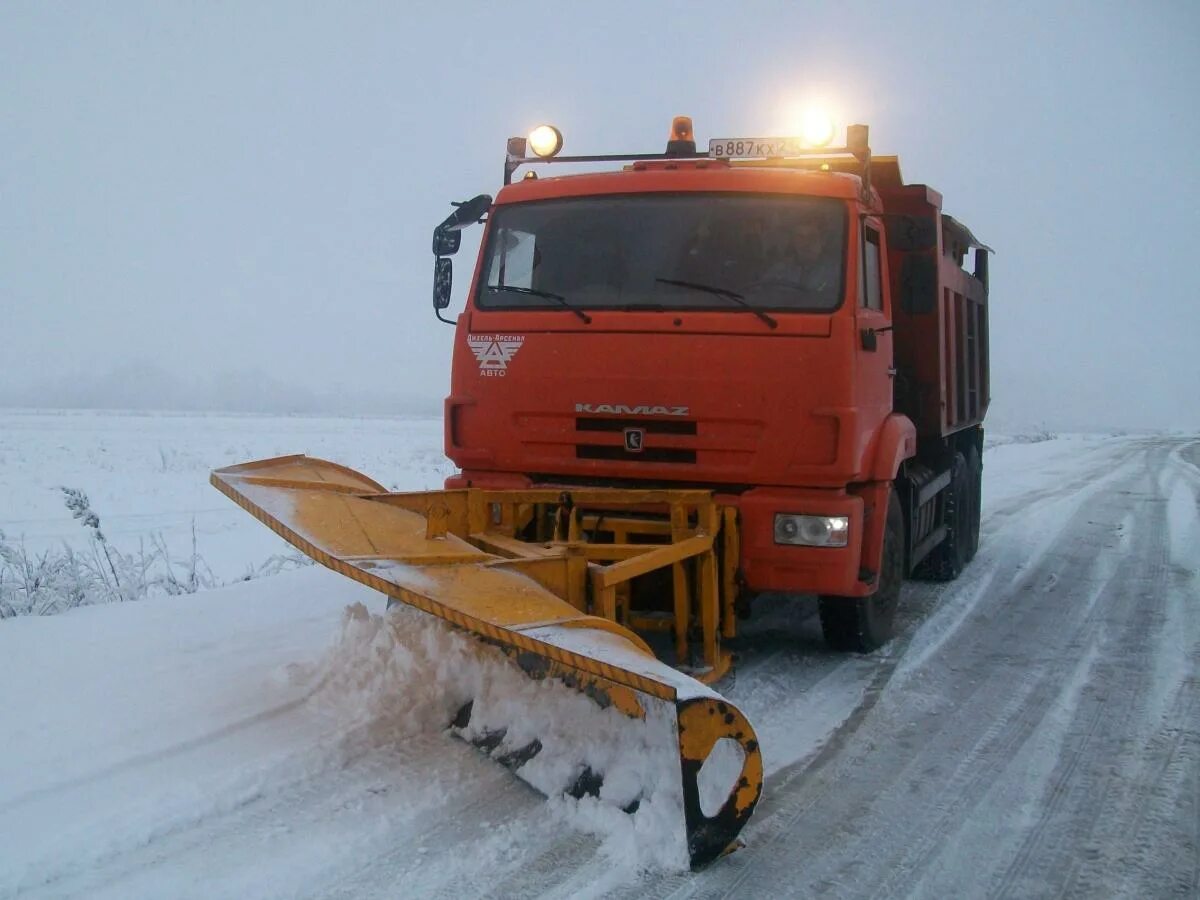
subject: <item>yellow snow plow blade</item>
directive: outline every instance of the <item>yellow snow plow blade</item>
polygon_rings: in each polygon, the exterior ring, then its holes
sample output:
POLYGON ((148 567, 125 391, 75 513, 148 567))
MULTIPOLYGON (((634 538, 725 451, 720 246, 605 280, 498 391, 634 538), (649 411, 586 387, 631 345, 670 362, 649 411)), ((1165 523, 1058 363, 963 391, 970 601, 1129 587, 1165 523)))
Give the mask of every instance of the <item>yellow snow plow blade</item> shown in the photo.
MULTIPOLYGON (((678 744, 680 795, 691 866, 701 866, 729 850, 759 800, 764 771, 754 730, 738 709, 703 683, 659 661, 645 641, 618 621, 630 621, 629 586, 633 579, 662 569, 674 587, 674 614, 662 614, 679 650, 686 650, 688 624, 696 624, 705 642, 703 677, 714 681, 730 664, 718 647, 719 583, 716 534, 731 523, 706 492, 595 489, 494 491, 475 489, 390 494, 371 478, 333 463, 298 455, 242 464, 212 472, 213 485, 308 556, 339 573, 455 625, 504 650, 531 678, 555 678, 633 719, 646 719, 651 706, 671 705, 678 744), (597 544, 587 540, 589 524, 593 535, 600 529, 623 540, 597 544), (688 598, 689 573, 694 573, 696 598, 688 598)), ((451 726, 518 773, 544 746, 536 739, 518 747, 504 745, 504 731, 471 726, 472 704, 467 703, 451 726)), ((574 796, 594 795, 604 799, 603 773, 588 765, 557 789, 574 796)), ((635 810, 638 798, 624 798, 621 804, 635 810)), ((727 526, 725 552, 735 535, 727 526)))

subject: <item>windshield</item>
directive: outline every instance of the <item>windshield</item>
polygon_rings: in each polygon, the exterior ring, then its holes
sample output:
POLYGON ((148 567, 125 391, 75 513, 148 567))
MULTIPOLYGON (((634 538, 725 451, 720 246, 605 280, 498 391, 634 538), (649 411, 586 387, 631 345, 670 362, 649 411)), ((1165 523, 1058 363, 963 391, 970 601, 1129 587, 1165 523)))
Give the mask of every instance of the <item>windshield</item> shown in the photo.
POLYGON ((476 300, 480 308, 726 309, 743 313, 748 308, 787 311, 828 312, 841 305, 846 224, 844 205, 838 200, 812 197, 721 194, 656 195, 646 194, 530 202, 499 206, 492 214, 484 282, 476 300), (741 299, 731 303, 730 293, 741 299))

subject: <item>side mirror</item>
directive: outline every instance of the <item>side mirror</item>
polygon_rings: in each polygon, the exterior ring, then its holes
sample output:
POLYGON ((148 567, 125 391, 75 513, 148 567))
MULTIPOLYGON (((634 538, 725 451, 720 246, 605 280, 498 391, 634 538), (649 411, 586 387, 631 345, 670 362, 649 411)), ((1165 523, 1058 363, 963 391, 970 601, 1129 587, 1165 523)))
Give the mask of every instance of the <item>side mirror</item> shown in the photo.
POLYGON ((452 279, 452 260, 445 258, 438 258, 435 262, 433 297, 433 305, 436 312, 448 307, 451 301, 452 279))
POLYGON ((491 207, 492 199, 491 195, 482 194, 456 205, 453 212, 435 228, 432 241, 432 250, 436 258, 434 271, 433 302, 436 317, 441 321, 453 325, 453 321, 442 317, 441 311, 450 305, 452 288, 452 261, 448 258, 459 250, 461 243, 461 229, 477 222, 491 207))
POLYGON ((936 220, 932 218, 902 215, 887 217, 886 224, 889 249, 903 251, 924 251, 936 249, 937 243, 936 220))
POLYGON ((457 253, 461 244, 461 230, 446 230, 442 226, 438 226, 433 233, 432 251, 435 256, 439 257, 450 256, 457 253))

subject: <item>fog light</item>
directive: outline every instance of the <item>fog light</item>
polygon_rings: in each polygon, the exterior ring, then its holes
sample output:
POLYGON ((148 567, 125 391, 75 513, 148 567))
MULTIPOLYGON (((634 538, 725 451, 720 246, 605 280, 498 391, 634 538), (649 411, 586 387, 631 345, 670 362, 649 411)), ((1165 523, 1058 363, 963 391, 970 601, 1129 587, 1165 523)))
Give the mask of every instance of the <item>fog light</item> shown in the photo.
POLYGON ((776 514, 774 522, 774 539, 777 544, 785 544, 821 547, 845 547, 848 541, 849 519, 845 516, 821 516, 790 514, 776 514))

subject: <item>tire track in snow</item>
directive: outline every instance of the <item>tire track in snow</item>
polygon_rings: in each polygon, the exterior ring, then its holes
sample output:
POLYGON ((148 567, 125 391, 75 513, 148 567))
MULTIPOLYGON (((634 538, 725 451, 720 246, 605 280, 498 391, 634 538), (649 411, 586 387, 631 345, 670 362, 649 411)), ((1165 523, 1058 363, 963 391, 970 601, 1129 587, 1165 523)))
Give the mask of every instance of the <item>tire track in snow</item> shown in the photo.
MULTIPOLYGON (((1126 549, 1122 563, 1104 579, 1096 609, 1100 614, 1098 631, 1092 616, 1092 636, 1079 635, 1089 641, 1095 664, 1077 668, 1085 678, 1072 680, 1083 691, 1077 699, 1065 692, 1066 711, 1076 710, 1041 801, 1046 805, 994 893, 1004 895, 1028 868, 1035 869, 1013 893, 1019 897, 1040 892, 1072 868, 1072 851, 1084 841, 1081 829, 1088 830, 1101 818, 1103 800, 1110 795, 1111 782, 1119 776, 1115 769, 1099 766, 1099 759, 1118 759, 1132 727, 1153 718, 1147 710, 1153 696, 1153 664, 1157 636, 1167 624, 1164 596, 1168 571, 1164 554, 1165 536, 1162 497, 1154 493, 1154 471, 1160 470, 1164 454, 1156 450, 1146 455, 1144 474, 1129 486, 1143 490, 1121 491, 1102 505, 1133 494, 1141 513, 1134 546, 1126 549)), ((947 888, 935 884, 931 894, 945 893, 947 888)), ((1101 523, 1114 517, 1096 514, 1101 523)), ((1009 770, 1023 765, 1019 756, 1009 770)), ((965 820, 967 830, 979 830, 965 820)), ((1042 732, 1054 733, 1053 723, 1042 732)), ((922 893, 929 886, 921 881, 922 893)))
POLYGON ((1034 570, 1059 546, 1064 530, 1070 527, 1069 519, 1087 502, 1125 474, 1125 469, 1136 464, 1140 449, 1122 445, 1117 452, 1102 454, 1092 470, 1052 492, 1039 490, 1027 502, 1024 498, 983 517, 988 532, 974 563, 954 582, 935 587, 939 604, 921 625, 900 665, 900 681, 917 669, 964 625, 994 588, 1000 573, 1034 570), (1049 519, 1049 524, 1040 524, 1042 519, 1049 519), (1000 520, 993 530, 992 522, 1000 520))
POLYGON ((1028 831, 1015 856, 989 896, 1023 896, 1046 881, 1050 874, 1037 873, 1027 878, 1036 854, 1053 861, 1044 867, 1066 873, 1064 890, 1072 883, 1078 860, 1072 859, 1072 849, 1084 845, 1112 791, 1115 774, 1113 770, 1094 772, 1098 755, 1118 759, 1125 733, 1113 730, 1121 724, 1144 722, 1148 719, 1146 691, 1135 689, 1126 674, 1152 679, 1153 660, 1147 646, 1166 625, 1165 596, 1167 571, 1165 551, 1166 520, 1154 507, 1161 505, 1152 490, 1156 480, 1149 462, 1161 462, 1162 453, 1148 454, 1142 485, 1151 489, 1139 503, 1148 508, 1141 518, 1148 527, 1139 528, 1115 586, 1115 594, 1105 606, 1105 641, 1092 647, 1091 678, 1073 698, 1066 711, 1076 710, 1071 729, 1067 732, 1035 824, 1028 831), (1122 691, 1111 690, 1123 680, 1128 686, 1122 691))
MULTIPOLYGON (((891 896, 912 890, 959 828, 985 801, 991 788, 1058 707, 1069 709, 1086 682, 1097 657, 1096 644, 1104 628, 1105 608, 1101 601, 1114 583, 1115 571, 1105 565, 1081 604, 1082 617, 1073 622, 1071 615, 1059 615, 1054 624, 1074 627, 1074 634, 1063 648, 1046 648, 1045 657, 1069 661, 1062 665, 1051 664, 1021 681, 998 685, 985 676, 976 680, 978 688, 959 693, 961 707, 974 703, 997 712, 993 721, 961 758, 950 779, 941 783, 936 793, 934 821, 921 829, 890 867, 898 875, 885 876, 873 896, 891 896), (1006 692, 1011 698, 1006 702, 1001 699, 1006 692)), ((971 656, 987 657, 986 645, 1013 645, 1032 631, 1031 620, 1044 618, 1035 594, 1051 594, 1060 585, 1087 581, 1096 559, 1080 555, 1056 578, 1046 579, 1040 569, 1028 568, 1007 593, 1009 597, 1034 596, 1033 606, 1016 610, 1020 615, 998 636, 981 635, 971 656)), ((1077 512, 1055 546, 1066 543, 1089 511, 1086 507, 1077 512)), ((1085 741, 1095 733, 1098 721, 1085 731, 1085 741)))
MULTIPOLYGON (((997 526, 1004 521, 1027 513, 1030 507, 1043 501, 1060 499, 1078 493, 1132 460, 1139 458, 1144 451, 1157 441, 1153 438, 1121 438, 1087 449, 1088 461, 1072 466, 1066 476, 1064 482, 1053 487, 1044 487, 1025 492, 997 503, 988 503, 986 474, 983 500, 984 528, 997 526)), ((988 468, 986 451, 983 459, 985 474, 988 468)), ((981 547, 986 543, 981 537, 981 547)))
MULTIPOLYGON (((1157 537, 1155 560, 1161 577, 1152 593, 1161 616, 1139 635, 1143 654, 1127 667, 1127 677, 1141 679, 1144 727, 1134 732, 1112 755, 1116 759, 1097 795, 1103 799, 1103 812, 1092 817, 1082 842, 1089 865, 1075 864, 1063 895, 1090 896, 1113 891, 1119 883, 1122 894, 1164 895, 1170 893, 1200 896, 1200 728, 1196 718, 1200 700, 1200 612, 1196 604, 1200 574, 1179 564, 1166 533, 1178 524, 1171 519, 1168 501, 1176 500, 1180 475, 1194 482, 1198 473, 1174 465, 1146 473, 1151 484, 1157 485, 1157 537), (1189 873, 1170 872, 1163 859, 1196 860, 1189 873), (1105 848, 1117 848, 1117 853, 1104 853, 1105 848), (1133 787, 1150 785, 1140 792, 1133 787)), ((1178 465, 1180 452, 1200 447, 1195 443, 1170 452, 1167 462, 1178 465)), ((1200 547, 1193 547, 1192 561, 1200 554, 1200 547)))
POLYGON ((1152 786, 1140 792, 1110 789, 1104 821, 1112 823, 1101 840, 1090 836, 1083 846, 1083 855, 1092 865, 1086 868, 1076 859, 1060 896, 1091 897, 1109 894, 1128 896, 1200 896, 1200 732, 1194 724, 1200 714, 1200 684, 1194 678, 1183 684, 1168 718, 1147 743, 1137 769, 1139 783, 1152 786), (1194 861, 1190 873, 1164 878, 1163 857, 1194 861), (1106 855, 1105 846, 1123 847, 1119 853, 1106 855))

